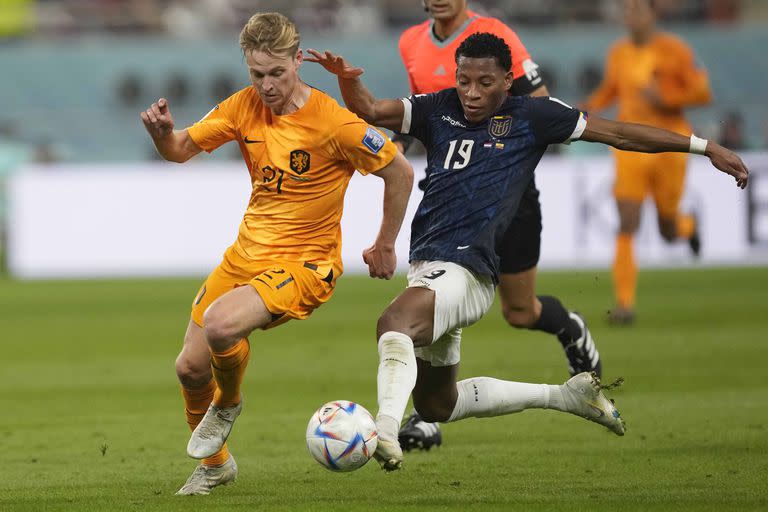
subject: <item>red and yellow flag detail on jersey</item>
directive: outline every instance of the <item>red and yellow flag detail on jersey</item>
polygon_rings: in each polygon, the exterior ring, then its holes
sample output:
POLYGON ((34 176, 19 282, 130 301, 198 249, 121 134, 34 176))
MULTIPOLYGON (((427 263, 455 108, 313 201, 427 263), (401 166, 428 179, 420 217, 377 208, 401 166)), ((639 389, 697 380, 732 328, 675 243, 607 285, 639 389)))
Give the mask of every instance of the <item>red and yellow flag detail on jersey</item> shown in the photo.
POLYGON ((234 248, 239 255, 251 261, 309 262, 321 268, 326 267, 337 275, 341 273, 341 235, 340 224, 347 185, 355 169, 364 174, 378 171, 390 163, 396 154, 396 148, 385 136, 322 92, 313 88, 306 104, 294 113, 279 116, 263 105, 256 91, 248 86, 221 103, 200 121, 188 128, 189 135, 201 149, 210 152, 229 141, 237 140, 250 174, 252 191, 234 248))

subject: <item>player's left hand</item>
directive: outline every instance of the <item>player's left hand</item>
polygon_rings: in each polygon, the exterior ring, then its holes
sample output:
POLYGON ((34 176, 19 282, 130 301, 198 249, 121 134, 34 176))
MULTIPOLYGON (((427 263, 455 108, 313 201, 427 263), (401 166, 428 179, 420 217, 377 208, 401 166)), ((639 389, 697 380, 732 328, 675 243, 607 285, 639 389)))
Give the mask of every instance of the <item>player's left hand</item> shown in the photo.
POLYGON ((309 49, 305 51, 311 56, 305 56, 303 60, 320 64, 328 71, 342 78, 355 78, 361 76, 364 72, 363 68, 354 67, 347 62, 343 57, 333 54, 328 51, 321 53, 313 49, 309 49))
POLYGON ((397 262, 394 246, 383 246, 375 244, 363 251, 363 261, 368 265, 370 277, 382 279, 391 279, 394 274, 396 268, 397 262))
POLYGON ((706 154, 709 158, 713 166, 719 170, 734 177, 739 188, 743 189, 747 186, 749 177, 749 172, 746 166, 739 156, 733 152, 709 140, 707 145, 706 154))

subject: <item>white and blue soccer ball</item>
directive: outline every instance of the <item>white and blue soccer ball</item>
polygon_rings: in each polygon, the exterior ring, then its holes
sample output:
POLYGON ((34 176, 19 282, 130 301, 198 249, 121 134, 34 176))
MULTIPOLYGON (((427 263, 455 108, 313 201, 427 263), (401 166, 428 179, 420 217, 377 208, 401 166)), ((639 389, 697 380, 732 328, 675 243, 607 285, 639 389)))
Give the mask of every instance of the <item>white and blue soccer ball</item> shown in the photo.
POLYGON ((349 401, 339 400, 329 402, 320 407, 311 417, 308 424, 306 434, 307 447, 314 459, 329 470, 343 472, 356 470, 366 464, 375 452, 378 440, 375 422, 369 411, 359 404, 349 401))

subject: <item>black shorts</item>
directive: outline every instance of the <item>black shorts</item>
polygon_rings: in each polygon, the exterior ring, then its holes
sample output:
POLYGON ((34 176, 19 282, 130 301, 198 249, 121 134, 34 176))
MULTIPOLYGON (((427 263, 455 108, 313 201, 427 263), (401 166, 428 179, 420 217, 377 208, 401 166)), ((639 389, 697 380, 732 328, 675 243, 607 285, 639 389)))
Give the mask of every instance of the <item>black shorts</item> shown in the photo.
POLYGON ((524 272, 538 265, 540 254, 542 223, 541 206, 539 200, 539 192, 535 184, 535 180, 531 179, 528 187, 522 196, 518 210, 506 232, 499 248, 500 264, 500 274, 510 274, 524 272))

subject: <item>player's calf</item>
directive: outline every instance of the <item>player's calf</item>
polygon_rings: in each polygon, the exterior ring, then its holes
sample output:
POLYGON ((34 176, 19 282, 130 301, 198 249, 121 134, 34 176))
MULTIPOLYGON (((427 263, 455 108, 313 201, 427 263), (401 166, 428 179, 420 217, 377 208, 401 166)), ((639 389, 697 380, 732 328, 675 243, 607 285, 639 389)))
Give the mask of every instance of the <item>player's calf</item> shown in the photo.
POLYGON ((401 428, 398 434, 399 446, 406 451, 413 449, 428 450, 433 446, 438 446, 442 444, 442 433, 438 422, 445 422, 449 420, 456 404, 456 397, 445 398, 442 393, 434 393, 426 397, 420 396, 414 389, 414 403, 416 410, 408 418, 401 428))
POLYGON ((505 320, 511 327, 518 328, 533 328, 536 323, 537 319, 535 311, 532 307, 518 307, 506 305, 502 309, 502 314, 505 320))

